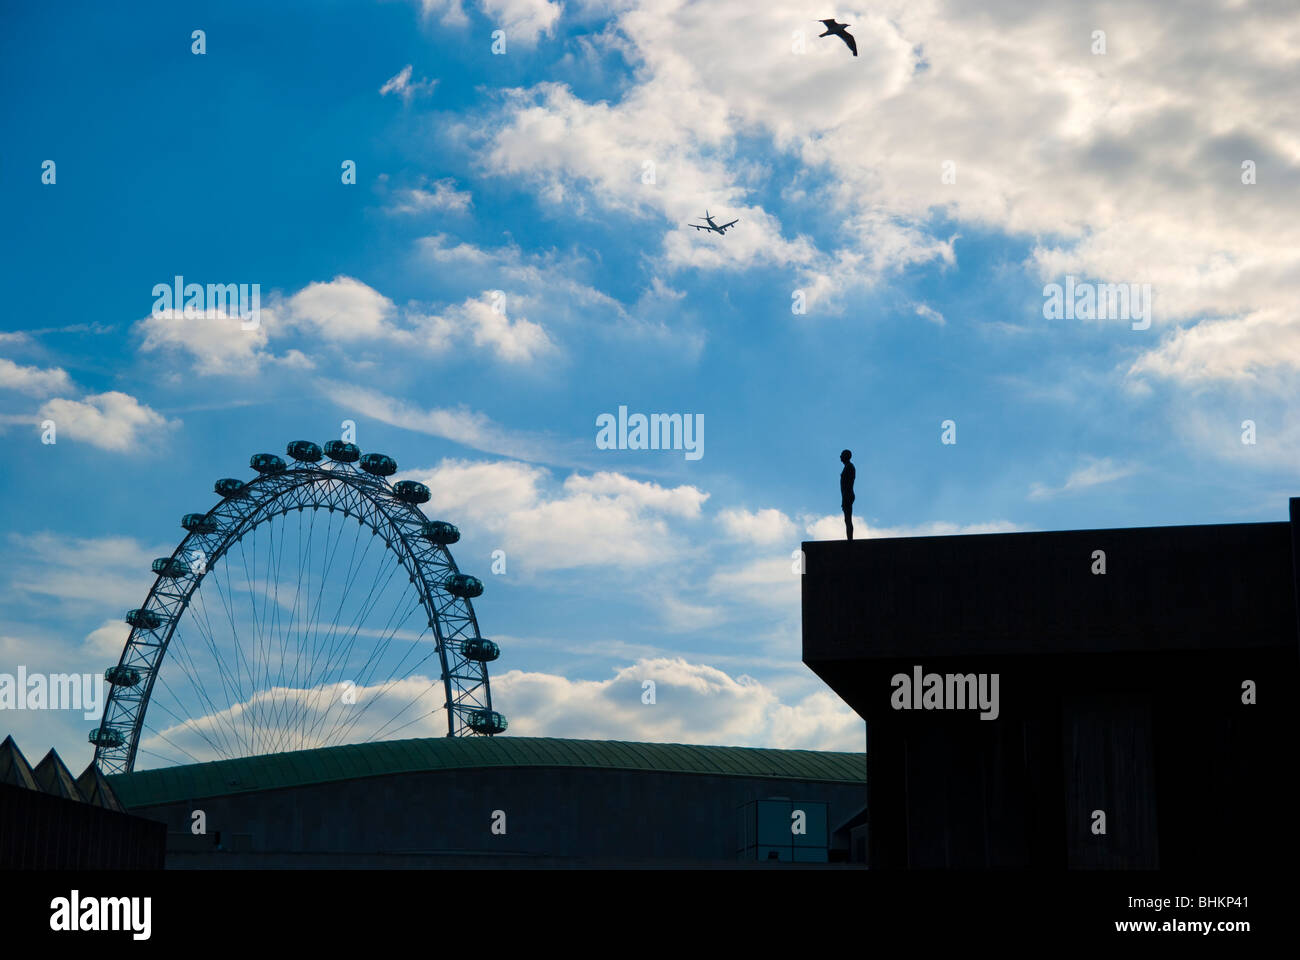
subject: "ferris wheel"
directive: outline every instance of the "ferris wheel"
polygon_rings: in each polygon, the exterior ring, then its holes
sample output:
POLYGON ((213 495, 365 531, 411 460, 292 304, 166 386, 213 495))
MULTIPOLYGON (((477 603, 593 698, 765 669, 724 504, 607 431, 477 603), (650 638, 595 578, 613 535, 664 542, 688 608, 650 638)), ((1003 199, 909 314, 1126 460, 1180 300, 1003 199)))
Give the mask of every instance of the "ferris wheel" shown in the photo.
POLYGON ((259 452, 249 460, 255 479, 218 479, 214 488, 221 500, 207 512, 183 515, 184 536, 171 556, 153 560, 154 583, 142 605, 125 614, 131 630, 118 664, 104 672, 110 688, 100 726, 90 732, 97 765, 106 773, 131 772, 142 753, 156 767, 384 739, 441 728, 440 712, 445 712, 446 736, 496 735, 507 729, 506 719, 492 708, 487 665, 501 654, 497 644, 480 636, 471 600, 483 593, 482 581, 459 571, 449 549, 461 536, 452 523, 428 520, 418 507, 431 499, 428 487, 414 480, 388 481, 398 468, 393 459, 336 439, 323 445, 301 440, 287 444, 287 457, 259 452))

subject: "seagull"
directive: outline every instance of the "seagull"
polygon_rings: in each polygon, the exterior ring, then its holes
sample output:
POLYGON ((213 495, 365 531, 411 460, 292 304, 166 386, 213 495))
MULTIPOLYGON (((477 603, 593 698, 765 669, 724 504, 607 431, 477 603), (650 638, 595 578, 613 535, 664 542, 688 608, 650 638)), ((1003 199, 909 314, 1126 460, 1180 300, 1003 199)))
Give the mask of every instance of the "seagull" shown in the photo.
POLYGON ((850 49, 855 57, 859 55, 854 37, 848 33, 846 28, 851 25, 837 22, 834 18, 830 19, 823 19, 819 21, 825 25, 826 29, 819 37, 825 37, 833 34, 840 37, 850 49))

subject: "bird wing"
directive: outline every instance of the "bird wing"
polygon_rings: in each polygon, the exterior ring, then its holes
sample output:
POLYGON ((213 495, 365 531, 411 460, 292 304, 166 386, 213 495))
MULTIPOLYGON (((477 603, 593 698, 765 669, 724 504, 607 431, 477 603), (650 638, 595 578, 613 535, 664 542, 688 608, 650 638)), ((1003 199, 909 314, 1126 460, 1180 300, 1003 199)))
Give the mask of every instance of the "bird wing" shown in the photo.
POLYGON ((845 30, 839 33, 852 52, 855 57, 859 55, 854 37, 845 30))

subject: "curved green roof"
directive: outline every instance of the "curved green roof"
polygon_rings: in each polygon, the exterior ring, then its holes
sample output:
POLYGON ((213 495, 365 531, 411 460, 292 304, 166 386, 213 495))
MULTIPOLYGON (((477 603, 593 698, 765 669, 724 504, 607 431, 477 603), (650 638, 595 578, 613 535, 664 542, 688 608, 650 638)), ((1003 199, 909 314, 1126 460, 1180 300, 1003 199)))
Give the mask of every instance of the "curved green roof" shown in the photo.
POLYGON ((498 767, 577 767, 818 781, 865 782, 865 754, 800 750, 521 737, 451 738, 442 737, 366 743, 154 769, 107 777, 114 792, 125 807, 131 808, 216 796, 411 772, 498 767))

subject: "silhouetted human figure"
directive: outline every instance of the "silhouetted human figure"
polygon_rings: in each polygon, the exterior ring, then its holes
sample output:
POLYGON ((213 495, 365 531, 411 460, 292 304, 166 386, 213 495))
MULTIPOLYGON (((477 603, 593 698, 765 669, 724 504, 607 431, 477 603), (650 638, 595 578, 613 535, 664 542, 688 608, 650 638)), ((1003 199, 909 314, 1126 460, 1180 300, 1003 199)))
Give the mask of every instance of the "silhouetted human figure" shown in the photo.
POLYGON ((852 454, 850 450, 846 449, 840 453, 840 459, 844 466, 840 476, 840 481, 842 501, 842 508, 844 515, 847 539, 852 541, 853 537, 852 508, 855 497, 853 488, 856 472, 854 465, 850 462, 852 454))

